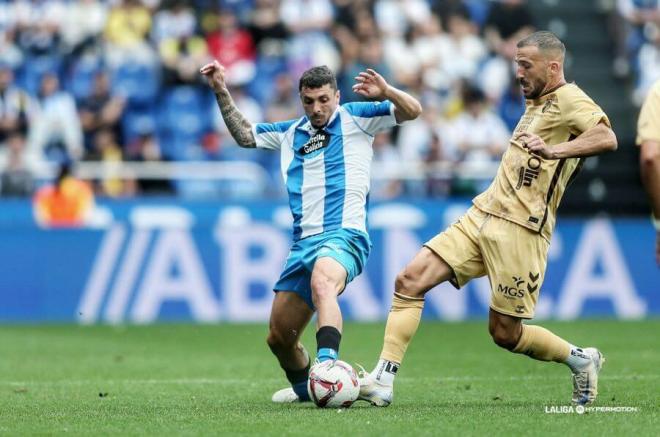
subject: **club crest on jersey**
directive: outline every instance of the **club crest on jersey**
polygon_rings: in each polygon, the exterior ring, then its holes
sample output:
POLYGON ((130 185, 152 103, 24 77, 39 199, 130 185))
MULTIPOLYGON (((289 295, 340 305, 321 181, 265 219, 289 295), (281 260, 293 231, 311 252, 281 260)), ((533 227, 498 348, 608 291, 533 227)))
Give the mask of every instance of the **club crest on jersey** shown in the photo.
POLYGON ((543 113, 545 113, 552 105, 555 101, 556 100, 556 96, 551 96, 545 103, 541 111, 543 113))
POLYGON ((325 147, 329 144, 330 136, 327 132, 320 131, 310 138, 308 142, 303 145, 301 152, 304 156, 315 152, 325 147))

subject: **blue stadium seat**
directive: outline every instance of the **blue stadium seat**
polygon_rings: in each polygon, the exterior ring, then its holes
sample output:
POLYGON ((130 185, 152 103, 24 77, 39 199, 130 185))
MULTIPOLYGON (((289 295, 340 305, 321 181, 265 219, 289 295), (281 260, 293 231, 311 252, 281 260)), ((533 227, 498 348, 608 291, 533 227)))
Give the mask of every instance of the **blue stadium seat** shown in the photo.
POLYGON ((159 131, 163 134, 162 142, 164 155, 169 159, 180 160, 205 159, 200 149, 201 136, 211 130, 211 121, 206 99, 199 88, 192 86, 178 86, 168 91, 163 95, 157 120, 159 131))
POLYGON ((65 84, 66 88, 73 96, 78 101, 82 100, 89 96, 94 86, 94 78, 97 73, 101 71, 102 67, 100 59, 91 57, 82 57, 84 58, 77 59, 70 71, 65 79, 65 84))
POLYGON ((130 109, 123 114, 121 122, 124 139, 124 143, 127 144, 135 140, 138 136, 153 133, 155 133, 157 128, 155 111, 151 108, 144 109, 146 110, 130 109))
POLYGON ((45 55, 43 56, 26 57, 22 66, 17 73, 16 80, 19 85, 32 95, 37 95, 39 89, 42 76, 47 73, 55 73, 60 77, 62 61, 60 57, 56 56, 49 56, 45 55))
POLYGON ((160 77, 154 66, 136 63, 126 63, 119 66, 113 73, 112 85, 113 93, 125 96, 128 100, 129 106, 137 107, 142 106, 147 106, 154 103, 158 94, 160 86, 160 77))
POLYGON ((268 56, 262 56, 257 59, 256 66, 256 71, 255 78, 247 85, 246 90, 248 94, 260 103, 263 104, 269 101, 271 97, 273 89, 273 83, 278 74, 287 72, 286 58, 282 57, 268 56))

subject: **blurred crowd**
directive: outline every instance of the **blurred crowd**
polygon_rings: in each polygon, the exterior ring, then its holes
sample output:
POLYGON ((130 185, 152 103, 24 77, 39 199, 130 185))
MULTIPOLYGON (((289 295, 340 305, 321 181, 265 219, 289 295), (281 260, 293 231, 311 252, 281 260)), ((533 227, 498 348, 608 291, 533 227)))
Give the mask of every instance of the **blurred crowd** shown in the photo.
POLYGON ((614 74, 621 78, 632 78, 634 83, 633 102, 636 106, 640 106, 653 83, 660 78, 660 0, 616 0, 616 8, 612 18, 611 32, 614 36, 616 55, 613 66, 614 74))
MULTIPOLYGON (((110 164, 125 161, 252 161, 263 167, 275 180, 279 178, 279 154, 236 148, 224 125, 213 96, 198 73, 199 66, 214 58, 226 66, 232 94, 239 108, 251 122, 284 120, 302 116, 297 91, 298 76, 310 66, 326 64, 336 72, 343 103, 361 98, 350 90, 356 73, 368 67, 378 70, 387 80, 419 97, 425 109, 422 117, 374 139, 374 162, 387 168, 410 162, 431 169, 439 163, 469 163, 477 170, 498 161, 525 106, 512 74, 516 41, 534 30, 534 20, 524 0, 195 0, 0 0, 0 191, 3 195, 26 196, 35 191, 35 180, 30 167, 43 160, 72 166, 81 161, 97 161, 110 164)), ((483 187, 473 181, 434 176, 431 170, 427 179, 374 181, 372 194, 379 199, 403 195, 442 195, 473 192, 483 187)), ((103 196, 186 192, 185 182, 116 179, 95 181, 94 192, 103 196)), ((207 181, 203 193, 213 193, 215 181, 207 181)), ((628 4, 656 3, 628 0, 628 4)))

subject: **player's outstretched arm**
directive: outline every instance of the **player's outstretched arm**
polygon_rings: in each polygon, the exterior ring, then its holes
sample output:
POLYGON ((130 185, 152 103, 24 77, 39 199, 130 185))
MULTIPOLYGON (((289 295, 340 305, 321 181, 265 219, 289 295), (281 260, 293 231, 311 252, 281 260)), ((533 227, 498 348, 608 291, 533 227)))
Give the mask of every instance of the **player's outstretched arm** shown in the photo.
POLYGON ((579 136, 573 140, 551 146, 546 145, 544 141, 537 135, 525 132, 516 135, 513 139, 520 142, 523 147, 527 148, 530 152, 547 159, 556 159, 593 156, 608 151, 612 151, 616 150, 618 145, 616 136, 612 129, 603 123, 601 123, 596 126, 584 132, 579 136))
POLYGON ((357 83, 353 85, 353 91, 365 97, 380 100, 388 99, 394 104, 395 108, 394 112, 397 122, 401 122, 411 120, 416 118, 421 114, 422 110, 421 104, 411 95, 388 84, 382 76, 372 69, 367 69, 354 78, 357 83))
POLYGON ((225 68, 216 60, 205 65, 200 69, 200 73, 206 77, 209 85, 214 91, 218 105, 226 125, 230 133, 239 146, 250 148, 256 147, 256 141, 252 132, 252 125, 237 108, 226 86, 225 77, 225 68))

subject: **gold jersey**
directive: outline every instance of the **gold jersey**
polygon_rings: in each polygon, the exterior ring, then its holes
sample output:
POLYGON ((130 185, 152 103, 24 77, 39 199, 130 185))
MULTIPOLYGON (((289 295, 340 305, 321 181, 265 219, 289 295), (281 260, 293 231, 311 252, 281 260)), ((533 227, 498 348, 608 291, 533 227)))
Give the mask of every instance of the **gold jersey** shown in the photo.
POLYGON ((582 163, 582 158, 544 159, 530 153, 515 138, 519 133, 526 132, 538 135, 550 146, 569 141, 602 122, 610 127, 609 119, 599 106, 576 85, 571 83, 562 86, 553 91, 533 100, 527 100, 525 112, 514 131, 510 144, 503 156, 496 176, 490 187, 473 200, 474 205, 483 211, 513 222, 538 233, 549 241, 555 224, 557 209, 567 185, 577 175, 582 163))
POLYGON ((648 95, 647 96, 640 112, 637 128, 637 136, 636 141, 637 145, 641 145, 645 141, 660 141, 660 80, 658 80, 652 87, 648 95))

